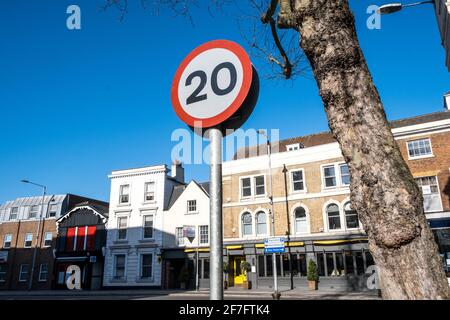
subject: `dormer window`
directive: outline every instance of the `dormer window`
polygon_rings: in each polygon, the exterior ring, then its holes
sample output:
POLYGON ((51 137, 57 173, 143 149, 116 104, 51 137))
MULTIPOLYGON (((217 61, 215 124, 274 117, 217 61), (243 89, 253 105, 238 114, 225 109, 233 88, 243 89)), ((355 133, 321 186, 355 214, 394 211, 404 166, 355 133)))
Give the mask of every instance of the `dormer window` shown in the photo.
POLYGON ((288 152, 291 151, 295 151, 300 149, 300 144, 298 143, 296 144, 291 144, 286 146, 286 148, 288 152))

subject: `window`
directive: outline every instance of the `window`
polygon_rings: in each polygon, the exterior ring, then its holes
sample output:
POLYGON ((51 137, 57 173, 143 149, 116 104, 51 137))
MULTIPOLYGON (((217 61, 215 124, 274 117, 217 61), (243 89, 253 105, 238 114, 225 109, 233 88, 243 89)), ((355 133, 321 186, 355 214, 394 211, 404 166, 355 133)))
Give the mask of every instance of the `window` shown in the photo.
POLYGON ((182 246, 180 245, 184 245, 184 238, 183 227, 177 227, 176 230, 176 235, 177 245, 182 246))
POLYGON ((50 232, 46 232, 44 238, 44 246, 46 247, 50 247, 52 244, 52 233, 50 232))
POLYGON ((127 217, 119 217, 118 220, 118 240, 126 240, 127 238, 127 217))
POLYGON ((209 279, 210 271, 210 263, 209 259, 204 259, 203 262, 203 277, 201 278, 205 279, 209 279))
POLYGON ((143 217, 143 229, 144 227, 143 234, 143 238, 145 239, 149 239, 153 238, 153 216, 151 215, 147 215, 143 217))
POLYGON ((341 185, 346 186, 350 185, 350 176, 349 169, 347 164, 341 164, 340 166, 339 164, 341 179, 341 185))
POLYGON ((422 189, 423 197, 424 211, 426 212, 443 211, 439 188, 436 176, 430 176, 428 177, 423 177, 415 179, 418 185, 422 189))
POLYGON ((308 226, 306 212, 304 208, 302 207, 300 207, 295 210, 295 233, 307 233, 308 231, 308 226))
POLYGON ((359 222, 357 213, 352 207, 350 202, 347 202, 344 206, 344 210, 346 222, 346 227, 349 229, 354 228, 358 228, 359 226, 359 222))
POLYGON ((325 166, 324 168, 323 166, 323 171, 325 183, 325 187, 329 188, 330 187, 335 187, 337 186, 336 181, 335 167, 333 166, 325 166))
POLYGON ((120 280, 125 279, 125 272, 126 260, 126 256, 123 254, 117 254, 119 255, 115 255, 114 268, 114 279, 120 280))
POLYGON ((267 226, 266 213, 264 212, 258 212, 256 215, 256 229, 257 235, 266 235, 267 233, 267 226))
POLYGON ((293 191, 304 191, 305 189, 304 183, 303 170, 292 171, 292 187, 293 191))
POLYGON ((75 227, 71 227, 67 229, 66 243, 66 247, 65 249, 67 252, 74 251, 76 242, 75 241, 77 232, 77 228, 75 227))
POLYGON ((329 204, 326 210, 328 221, 328 226, 329 230, 334 230, 341 229, 340 215, 339 208, 336 204, 329 204))
POLYGON ((56 217, 58 205, 54 204, 50 205, 48 217, 56 217))
POLYGON ((410 159, 414 158, 431 156, 432 154, 431 146, 431 142, 429 138, 425 139, 421 139, 412 141, 408 141, 407 144, 408 154, 410 159))
POLYGON ((3 248, 6 249, 11 248, 12 238, 12 234, 6 234, 4 237, 3 248))
POLYGON ((18 215, 18 209, 20 208, 16 207, 12 207, 10 210, 10 215, 9 220, 13 220, 17 219, 18 215))
POLYGON ((29 265, 27 264, 22 264, 21 266, 20 264, 19 281, 20 282, 26 282, 28 279, 28 273, 29 265))
POLYGON ((245 178, 241 179, 241 194, 243 198, 247 197, 251 197, 252 193, 251 183, 251 179, 249 178, 245 178))
POLYGON ((141 272, 140 274, 142 279, 148 279, 152 277, 152 269, 153 255, 151 254, 142 254, 141 257, 141 272))
POLYGON ((294 144, 288 145, 286 147, 287 151, 292 151, 299 150, 300 148, 300 144, 296 143, 298 144, 294 144))
POLYGON ((120 192, 119 203, 122 204, 129 203, 129 185, 123 185, 121 186, 120 187, 120 192))
POLYGON ((39 280, 40 282, 44 282, 47 281, 48 277, 48 265, 46 264, 41 264, 40 267, 39 276, 39 280))
POLYGON ((242 232, 243 236, 248 236, 253 234, 252 225, 252 217, 250 213, 248 212, 247 212, 242 215, 242 232))
POLYGON ((0 264, 0 282, 6 282, 7 276, 7 265, 5 264, 0 264))
POLYGON ((205 244, 209 243, 209 232, 208 225, 204 225, 199 227, 200 229, 200 242, 201 244, 205 244))
POLYGON ((153 182, 146 182, 145 185, 144 189, 145 189, 144 201, 148 202, 150 201, 154 201, 155 199, 155 183, 153 182))
POLYGON ((33 234, 32 233, 28 233, 25 235, 25 239, 24 246, 26 248, 28 248, 32 246, 33 236, 33 234))
POLYGON ((260 195, 265 195, 265 181, 264 176, 258 176, 254 178, 255 180, 255 193, 257 196, 260 195))
POLYGON ((40 206, 34 205, 29 207, 29 213, 28 217, 29 219, 34 218, 36 218, 38 213, 39 207, 40 206))
POLYGON ((197 209, 196 200, 188 200, 187 203, 187 212, 190 213, 196 213, 197 211, 197 209))

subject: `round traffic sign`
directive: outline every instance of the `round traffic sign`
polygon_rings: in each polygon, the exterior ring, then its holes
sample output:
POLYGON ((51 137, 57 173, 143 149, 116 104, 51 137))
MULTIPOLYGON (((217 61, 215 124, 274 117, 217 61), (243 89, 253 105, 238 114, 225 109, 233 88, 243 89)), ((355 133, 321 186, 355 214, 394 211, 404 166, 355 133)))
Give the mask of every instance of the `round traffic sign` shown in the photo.
POLYGON ((171 97, 173 106, 176 113, 181 120, 191 127, 209 128, 223 123, 230 119, 245 103, 254 83, 255 73, 248 55, 242 47, 232 41, 224 40, 216 40, 204 44, 196 48, 183 60, 176 73, 172 84, 171 97))

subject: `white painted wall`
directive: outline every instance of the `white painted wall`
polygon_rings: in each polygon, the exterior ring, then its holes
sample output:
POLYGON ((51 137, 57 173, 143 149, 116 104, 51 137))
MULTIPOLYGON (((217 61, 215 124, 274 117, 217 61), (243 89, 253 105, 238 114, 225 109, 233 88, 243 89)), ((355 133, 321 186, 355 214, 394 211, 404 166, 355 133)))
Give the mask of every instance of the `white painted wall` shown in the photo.
POLYGON ((107 225, 107 247, 105 259, 104 286, 161 286, 161 264, 158 258, 162 244, 163 234, 163 213, 164 207, 168 202, 173 185, 177 184, 167 174, 168 170, 165 165, 118 171, 114 171, 109 177, 111 181, 110 208, 109 219, 107 225), (149 253, 153 254, 152 278, 144 281, 140 279, 140 260, 143 253, 149 253), (114 280, 114 258, 115 254, 126 254, 126 280, 114 280), (153 215, 153 239, 143 240, 143 215, 153 215), (128 217, 128 228, 126 241, 118 241, 118 218, 122 216, 128 217), (144 201, 144 187, 146 182, 155 182, 155 200, 151 202, 144 201), (120 186, 130 184, 130 198, 128 204, 119 204, 120 186))
MULTIPOLYGON (((209 209, 210 201, 209 196, 203 191, 199 185, 192 181, 191 181, 177 200, 168 211, 164 211, 164 239, 163 246, 167 248, 174 248, 178 247, 176 243, 175 233, 176 227, 182 227, 186 225, 195 226, 196 230, 196 236, 191 243, 186 237, 184 240, 185 245, 181 247, 197 247, 199 242, 199 226, 205 225, 209 226, 210 218, 210 207, 209 209), (187 200, 197 200, 197 213, 187 213, 187 200)), ((208 247, 209 243, 207 244, 200 244, 199 247, 208 247)), ((208 233, 210 231, 208 226, 208 233)))

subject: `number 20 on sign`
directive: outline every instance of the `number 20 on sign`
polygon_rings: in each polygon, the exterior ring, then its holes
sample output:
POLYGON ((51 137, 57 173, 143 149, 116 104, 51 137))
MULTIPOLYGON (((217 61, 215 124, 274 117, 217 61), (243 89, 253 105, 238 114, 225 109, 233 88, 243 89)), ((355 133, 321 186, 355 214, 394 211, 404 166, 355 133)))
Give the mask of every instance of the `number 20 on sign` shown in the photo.
MULTIPOLYGON (((175 112, 181 120, 191 127, 198 126, 202 128, 207 128, 223 124, 239 111, 248 116, 251 112, 256 102, 258 87, 257 75, 245 50, 236 43, 226 40, 214 40, 206 43, 196 48, 183 60, 176 73, 173 81, 171 95, 172 102, 175 112), (247 109, 245 113, 241 111, 247 109)), ((247 119, 242 119, 241 123, 247 119)))

